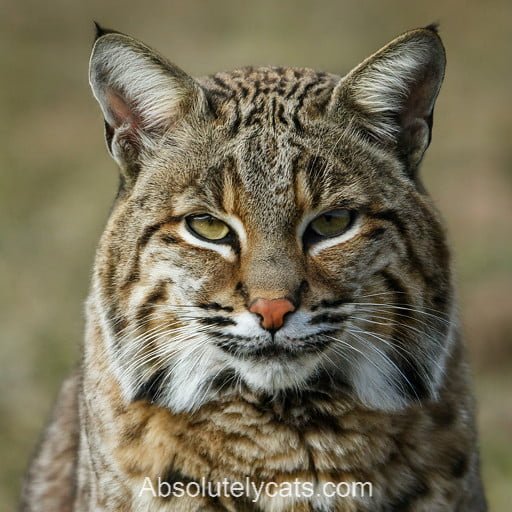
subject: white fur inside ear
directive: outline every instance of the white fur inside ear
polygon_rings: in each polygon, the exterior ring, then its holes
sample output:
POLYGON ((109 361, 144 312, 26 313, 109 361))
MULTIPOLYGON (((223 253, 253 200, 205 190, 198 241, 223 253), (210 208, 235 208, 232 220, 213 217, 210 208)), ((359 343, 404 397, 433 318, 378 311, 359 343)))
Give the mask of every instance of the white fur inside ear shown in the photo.
POLYGON ((181 77, 177 78, 159 62, 151 56, 150 50, 136 44, 129 44, 119 37, 108 39, 106 35, 98 40, 93 50, 90 63, 90 82, 94 95, 99 102, 106 120, 111 126, 116 127, 126 122, 132 123, 135 118, 142 128, 150 129, 167 123, 182 101, 187 91, 182 82, 181 77))
POLYGON ((355 79, 352 86, 356 103, 362 107, 368 114, 375 116, 372 124, 378 136, 384 138, 394 137, 400 128, 398 124, 390 121, 390 116, 399 113, 403 110, 412 86, 421 74, 421 70, 429 60, 429 48, 420 42, 410 42, 395 49, 387 56, 385 55, 368 64, 366 68, 360 71, 360 76, 355 79))

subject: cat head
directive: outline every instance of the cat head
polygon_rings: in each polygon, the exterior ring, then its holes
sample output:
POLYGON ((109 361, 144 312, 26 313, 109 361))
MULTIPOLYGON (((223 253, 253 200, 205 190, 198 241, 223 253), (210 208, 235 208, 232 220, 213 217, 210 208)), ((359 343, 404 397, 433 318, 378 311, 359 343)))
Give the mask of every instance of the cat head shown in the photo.
POLYGON ((121 172, 119 192, 98 251, 92 298, 116 374, 127 400, 147 399, 176 411, 190 411, 221 395, 246 389, 265 396, 327 388, 340 390, 370 408, 398 409, 412 402, 435 398, 442 375, 452 305, 448 254, 439 218, 419 179, 418 167, 431 138, 433 107, 443 78, 445 61, 443 45, 434 27, 408 31, 371 56, 344 77, 305 69, 269 67, 251 68, 195 79, 142 43, 124 34, 99 30, 90 61, 90 83, 104 115, 107 145, 121 172))

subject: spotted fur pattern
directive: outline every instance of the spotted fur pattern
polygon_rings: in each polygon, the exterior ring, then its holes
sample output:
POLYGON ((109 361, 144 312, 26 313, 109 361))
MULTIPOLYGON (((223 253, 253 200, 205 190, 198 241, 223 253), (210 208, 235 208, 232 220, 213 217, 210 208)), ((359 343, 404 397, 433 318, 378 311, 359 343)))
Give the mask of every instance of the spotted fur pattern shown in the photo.
POLYGON ((343 77, 307 69, 268 67, 243 69, 195 80, 145 45, 117 32, 99 31, 91 59, 91 85, 104 115, 108 148, 121 170, 119 192, 98 249, 87 310, 87 327, 82 367, 68 383, 25 485, 23 510, 188 511, 440 511, 480 512, 486 510, 480 478, 473 401, 463 343, 459 334, 447 244, 441 220, 418 175, 418 166, 431 138, 433 108, 444 74, 444 49, 434 26, 404 33, 343 77), (171 482, 210 481, 313 482, 318 491, 324 482, 372 482, 373 497, 328 497, 320 492, 311 497, 154 497, 139 493, 146 478, 171 482), (296 308, 275 333, 264 330, 248 305, 260 298, 288 298, 296 308), (321 213, 338 207, 350 211, 353 219, 347 230, 334 238, 317 239, 307 236, 309 223, 321 213), (186 226, 186 215, 206 212, 225 222, 231 229, 230 239, 218 244, 195 236, 186 226))

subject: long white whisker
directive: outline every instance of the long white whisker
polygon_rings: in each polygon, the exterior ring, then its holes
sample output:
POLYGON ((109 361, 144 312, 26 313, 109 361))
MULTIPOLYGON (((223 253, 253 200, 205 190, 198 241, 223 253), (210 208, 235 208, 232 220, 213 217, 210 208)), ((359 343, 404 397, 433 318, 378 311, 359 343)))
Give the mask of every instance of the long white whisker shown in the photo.
MULTIPOLYGON (((347 332, 358 340, 364 345, 370 348, 380 354, 383 359, 384 360, 391 364, 394 368, 403 378, 408 384, 410 388, 414 393, 419 402, 419 397, 416 392, 415 388, 407 377, 401 370, 384 351, 380 350, 374 343, 368 342, 361 337, 353 331, 350 328, 347 332)), ((404 392, 406 390, 401 386, 404 392)))

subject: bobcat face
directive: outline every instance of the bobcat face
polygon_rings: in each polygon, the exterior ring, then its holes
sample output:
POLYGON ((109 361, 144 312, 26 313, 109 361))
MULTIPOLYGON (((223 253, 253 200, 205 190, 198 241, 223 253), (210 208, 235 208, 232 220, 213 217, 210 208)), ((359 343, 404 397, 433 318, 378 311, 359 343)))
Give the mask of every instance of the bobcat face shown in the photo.
POLYGON ((145 398, 176 411, 190 411, 223 394, 246 390, 272 396, 289 391, 340 389, 370 407, 392 410, 435 395, 444 367, 443 355, 450 341, 451 294, 448 255, 438 216, 419 181, 416 171, 430 140, 433 107, 444 72, 444 51, 434 28, 411 31, 389 44, 343 78, 306 69, 251 68, 195 80, 138 41, 119 33, 100 33, 91 58, 91 85, 104 113, 108 148, 122 170, 119 194, 99 247, 91 306, 99 310, 110 359, 127 400, 145 398))

